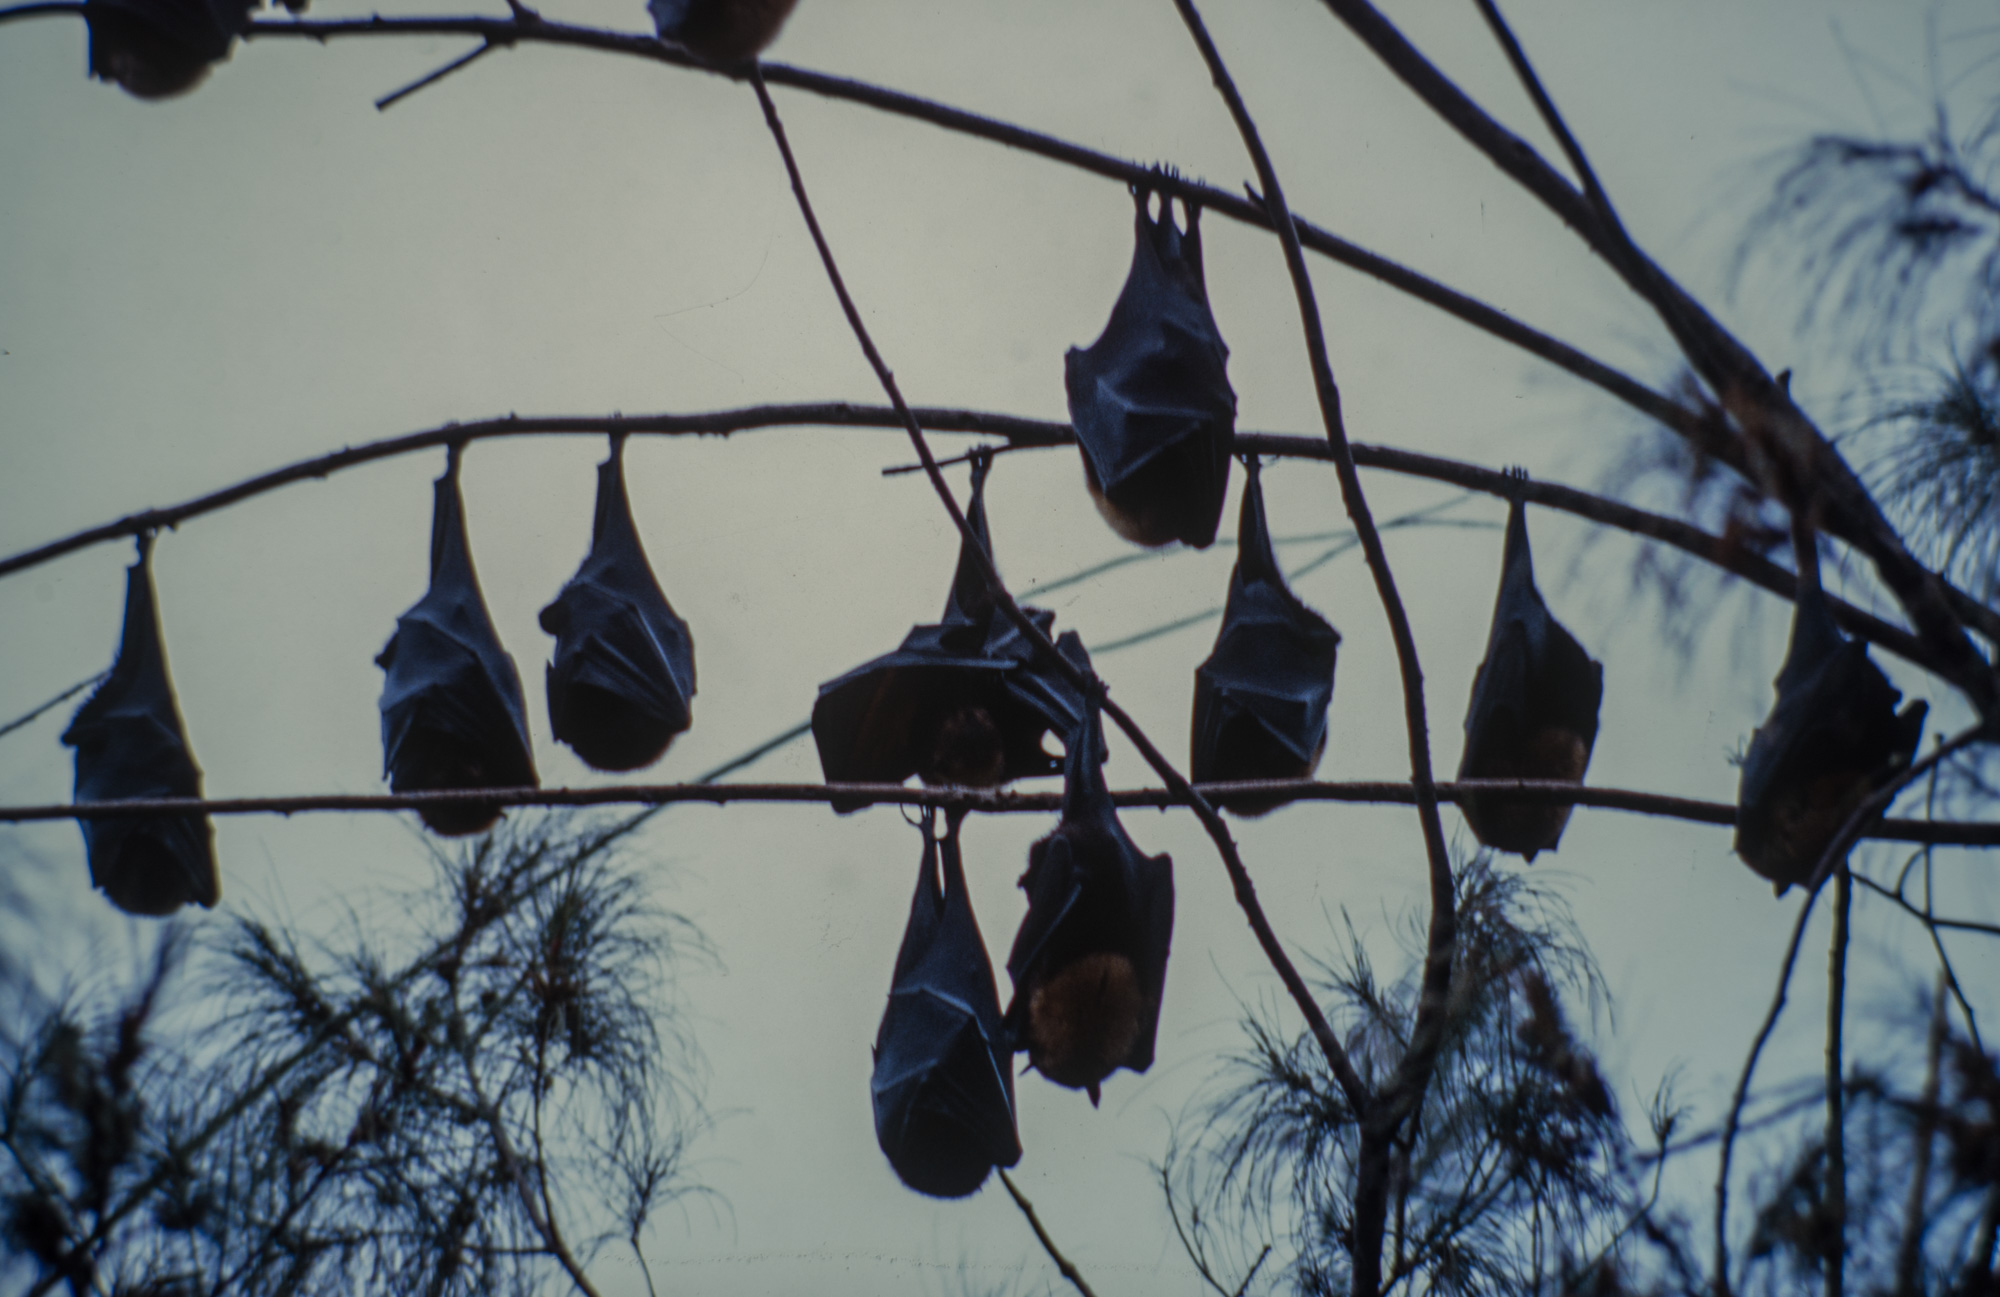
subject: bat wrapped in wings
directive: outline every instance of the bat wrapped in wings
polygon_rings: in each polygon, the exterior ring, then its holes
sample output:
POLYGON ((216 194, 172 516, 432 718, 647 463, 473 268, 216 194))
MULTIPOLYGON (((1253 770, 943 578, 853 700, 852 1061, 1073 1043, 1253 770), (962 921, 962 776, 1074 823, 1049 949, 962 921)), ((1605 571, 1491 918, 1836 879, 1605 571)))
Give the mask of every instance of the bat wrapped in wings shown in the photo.
MULTIPOLYGON (((376 660, 386 673, 380 707, 386 773, 395 792, 523 787, 537 784, 518 672, 500 643, 483 601, 466 536, 459 485, 460 446, 451 446, 446 473, 435 481, 429 591, 398 619, 396 632, 376 660)), ((426 807, 419 813, 427 826, 443 835, 478 833, 499 819, 500 807, 485 802, 426 807)))
POLYGON ((1093 701, 1068 744, 1062 817, 1055 831, 1033 845, 1021 884, 1029 899, 1007 963, 1014 987, 1006 1019, 1015 1050, 1026 1050, 1033 1067, 1055 1083, 1087 1091, 1095 1106, 1103 1080, 1118 1066, 1144 1073, 1152 1062, 1173 923, 1174 894, 1170 856, 1144 856, 1125 834, 1103 780, 1099 713, 1093 701))
POLYGON ((1148 547, 1177 541, 1202 549, 1213 541, 1221 517, 1234 435, 1235 397, 1226 374, 1226 349, 1206 297, 1197 207, 1185 205, 1186 229, 1176 228, 1168 196, 1161 195, 1157 219, 1148 212, 1150 190, 1136 186, 1135 251, 1128 277, 1102 335, 1088 348, 1070 348, 1065 358, 1068 403, 1088 487, 1101 513, 1120 536, 1148 547))
MULTIPOLYGON (((1522 501, 1511 501, 1504 543, 1502 574, 1485 657, 1475 677, 1465 726, 1466 738, 1458 778, 1555 780, 1581 784, 1597 734, 1602 691, 1602 667, 1550 613, 1535 582, 1522 501)), ((1495 850, 1519 854, 1531 862, 1538 852, 1556 848, 1572 807, 1483 793, 1466 797, 1460 807, 1479 842, 1495 850)))
MULTIPOLYGON (((901 782, 914 773, 927 783, 990 786, 1057 771, 1061 763, 1042 746, 1046 733, 1069 734, 1083 714, 1081 696, 1052 667, 1038 662, 1035 646, 998 612, 968 543, 962 544, 956 573, 941 623, 914 627, 899 648, 821 686, 812 714, 812 728, 825 777, 830 782, 901 782)), ((988 458, 974 458, 972 494, 966 515, 979 544, 991 554, 983 496, 988 458)), ((1089 658, 1075 632, 1066 632, 1055 640, 1059 653, 1086 672, 1089 658)), ((1027 613, 1046 634, 1052 625, 1053 614, 1030 608, 1027 613)), ((853 809, 836 800, 836 810, 853 809)))
POLYGON ((797 0, 648 0, 647 8, 662 39, 677 44, 701 58, 717 64, 734 64, 753 57, 774 40, 797 0))
POLYGON ((674 737, 690 727, 695 678, 692 643, 686 622, 673 611, 654 577, 633 522, 623 474, 623 437, 614 437, 610 457, 599 466, 592 546, 581 568, 539 616, 543 629, 556 637, 555 653, 545 675, 553 736, 571 746, 586 763, 603 771, 630 771, 657 761, 674 737))
POLYGON ((226 58, 234 38, 246 25, 254 0, 92 0, 84 13, 89 32, 89 68, 91 76, 117 84, 139 99, 159 99, 187 92, 201 81, 212 65, 226 58))
POLYGON ((872 1096, 878 1142, 900 1179, 913 1190, 937 1197, 964 1197, 981 1187, 993 1167, 1012 1167, 1022 1156, 1015 1115, 1011 1048, 1004 1029, 991 965, 971 908, 960 851, 957 816, 949 819, 940 872, 939 849, 927 814, 920 873, 873 1053, 872 1096))
POLYGON ((1901 695, 1870 660, 1863 643, 1846 638, 1835 625, 1818 580, 1817 564, 1809 532, 1799 542, 1801 574, 1787 655, 1775 682, 1776 698, 1768 718, 1754 733, 1741 767, 1735 850, 1751 869, 1773 883, 1776 895, 1809 881, 1828 845, 1860 804, 1908 765, 1922 736, 1927 706, 1921 699, 1896 712, 1901 695))
MULTIPOLYGON (((1197 783, 1310 777, 1323 753, 1340 635, 1325 619, 1302 603, 1288 588, 1272 548, 1256 459, 1246 459, 1246 480, 1240 510, 1238 550, 1221 627, 1210 657, 1196 669, 1192 734, 1192 777, 1197 783)), ((1237 799, 1228 806, 1241 814, 1263 814, 1278 804, 1268 799, 1237 799)))
MULTIPOLYGON (((61 742, 75 749, 74 801, 85 802, 201 796, 201 773, 190 752, 169 676, 150 571, 151 533, 140 537, 138 558, 128 570, 122 639, 114 665, 65 730, 61 742)), ((220 892, 210 821, 204 814, 172 815, 81 820, 92 881, 120 910, 137 915, 164 917, 190 902, 212 908, 220 892)))

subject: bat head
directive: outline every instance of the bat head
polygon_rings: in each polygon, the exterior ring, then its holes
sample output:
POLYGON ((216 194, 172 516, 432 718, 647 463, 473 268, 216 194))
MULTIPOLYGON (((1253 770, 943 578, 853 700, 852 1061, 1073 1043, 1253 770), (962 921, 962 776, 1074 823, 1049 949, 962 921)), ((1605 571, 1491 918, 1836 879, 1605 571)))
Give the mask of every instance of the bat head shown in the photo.
POLYGON ((1152 1062, 1173 917, 1171 858, 1144 856, 1124 833, 1103 780, 1098 711, 1093 702, 1067 745, 1063 817, 1054 831, 1032 847, 1022 884, 1030 904, 1007 961, 1015 992, 1006 1017, 1015 1048, 1029 1053, 1031 1066, 1056 1083, 1092 1093, 1119 1066, 1143 1073, 1152 1062))
POLYGON ((1153 189, 1136 186, 1135 251, 1128 277, 1102 336, 1088 348, 1071 348, 1065 356, 1065 383, 1088 488, 1101 513, 1120 535, 1141 545, 1160 546, 1177 540, 1201 549, 1212 542, 1221 517, 1234 433, 1235 397, 1226 375, 1227 353, 1205 294, 1197 209, 1187 205, 1186 229, 1175 226, 1170 199, 1162 191, 1157 219, 1148 211, 1153 189))
MULTIPOLYGON (((1459 770, 1460 779, 1533 779, 1581 783, 1594 745, 1602 696, 1602 667, 1550 613, 1536 585, 1522 502, 1517 498, 1511 502, 1503 556, 1503 570, 1485 657, 1476 675, 1465 724, 1466 742, 1459 770)), ((1486 846, 1532 859, 1538 852, 1555 849, 1569 817, 1570 806, 1511 799, 1499 793, 1469 794, 1460 806, 1476 837, 1486 846)))
MULTIPOLYGON (((380 702, 386 774, 396 792, 533 786, 537 783, 518 672, 498 640, 480 592, 467 541, 458 482, 459 452, 453 447, 445 474, 435 482, 430 587, 424 597, 398 620, 396 632, 376 660, 386 673, 380 702)), ((473 833, 488 827, 500 813, 491 803, 428 807, 420 813, 428 827, 445 834, 473 833)))
MULTIPOLYGON (((1270 541, 1257 463, 1249 459, 1240 516, 1238 553, 1222 625, 1210 656, 1195 672, 1192 778, 1200 783, 1308 777, 1323 753, 1340 634, 1324 619, 1297 599, 1285 582, 1270 541)), ((1235 798, 1225 804, 1238 814, 1260 815, 1276 807, 1282 798, 1235 798)))
POLYGON ((599 770, 628 771, 653 763, 691 723, 691 701, 695 688, 693 645, 686 622, 675 613, 657 584, 633 522, 622 469, 623 438, 614 438, 612 455, 600 466, 592 546, 579 571, 540 615, 540 624, 558 640, 547 673, 547 692, 553 733, 599 770))
MULTIPOLYGON (((75 798, 77 802, 201 796, 201 776, 186 739, 168 671, 150 571, 151 536, 141 536, 138 559, 128 570, 121 645, 112 669, 75 714, 60 740, 75 750, 75 798)), ((221 893, 207 816, 189 815, 81 820, 92 881, 121 911, 144 916, 166 916, 189 902, 212 908, 221 893)))
POLYGON ((1754 732, 1741 769, 1735 850, 1751 869, 1772 882, 1777 893, 1810 881, 1831 842, 1862 802, 1907 766, 1921 740, 1927 705, 1919 700, 1897 712, 1901 695, 1867 656, 1865 645, 1841 635, 1816 579, 1801 581, 1787 655, 1777 678, 1775 703, 1764 724, 1754 732))
POLYGON ((1015 1118, 1010 1046, 1003 1026, 991 967, 970 906, 954 821, 945 840, 940 879, 938 842, 931 836, 928 817, 919 877, 875 1047, 871 1085, 878 1142, 899 1177, 910 1188, 935 1197, 962 1197, 978 1189, 994 1166, 1014 1166, 1021 1153, 1015 1118))
POLYGON ((85 15, 89 33, 89 65, 91 76, 117 84, 140 99, 160 99, 184 93, 199 83, 213 64, 227 57, 234 34, 243 26, 251 6, 248 0, 93 0, 85 15))

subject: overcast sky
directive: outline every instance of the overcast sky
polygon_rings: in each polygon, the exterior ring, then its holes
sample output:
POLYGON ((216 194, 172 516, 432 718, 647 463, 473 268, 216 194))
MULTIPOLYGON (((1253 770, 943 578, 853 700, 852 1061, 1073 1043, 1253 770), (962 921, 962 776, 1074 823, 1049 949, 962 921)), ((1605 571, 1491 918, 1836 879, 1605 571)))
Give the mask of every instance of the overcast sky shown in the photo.
MULTIPOLYGON (((258 41, 187 98, 147 105, 85 78, 83 27, 65 18, 0 28, 0 553, 347 444, 499 413, 690 411, 783 400, 881 399, 826 285, 747 87, 634 60, 533 46, 499 53, 383 114, 370 101, 465 50, 447 40, 258 41)), ((999 1186, 944 1205, 904 1191, 874 1147, 868 1057, 917 862, 918 839, 895 809, 676 807, 639 844, 659 897, 703 927, 722 965, 687 982, 719 1119, 700 1166, 728 1210, 661 1220, 648 1249, 665 1288, 719 1293, 955 1291, 957 1266, 1034 1289, 1054 1276, 999 1186)), ((1759 196, 1756 160, 1811 130, 1919 128, 1934 51, 1948 66, 1979 9, 1888 0, 1516 2, 1508 12, 1635 235, 1814 405, 1844 385, 1834 351, 1798 337, 1782 291, 1728 295, 1728 255, 1759 196)), ((697 641, 695 726, 643 780, 684 779, 805 718, 818 684, 885 650, 941 608, 956 542, 921 477, 878 475, 908 457, 900 433, 803 429, 633 443, 629 487, 652 564, 697 641)), ((1101 330, 1130 260, 1130 200, 1117 184, 859 107, 775 92, 850 286, 911 401, 1064 418, 1062 354, 1101 330)), ((377 652, 425 584, 430 488, 442 451, 402 457, 267 495, 161 538, 154 560, 170 662, 211 796, 380 790, 377 652)), ((1662 330, 1565 231, 1436 122, 1313 0, 1217 0, 1208 14, 1299 212, 1661 384, 1676 368, 1662 330)), ((770 57, 921 93, 1236 189, 1252 171, 1169 0, 804 0, 770 57)), ((1584 810, 1538 871, 1567 895, 1615 993, 1601 1039, 1632 1114, 1665 1072, 1712 1115, 1762 1014, 1795 910, 1731 856, 1728 831, 1584 810)), ((1174 857, 1180 909, 1155 1068, 1111 1080, 1102 1104, 1024 1076, 1020 1183, 1100 1294, 1195 1290, 1150 1172, 1177 1117, 1239 1040, 1240 1006, 1277 995, 1213 852, 1186 813, 1128 813, 1133 838, 1174 857)), ((1591 486, 1638 434, 1635 415, 1538 361, 1328 262, 1313 268, 1353 436, 1591 486)), ((1606 697, 1591 782, 1731 800, 1736 752, 1767 707, 1788 618, 1775 599, 1735 594, 1687 663, 1666 649, 1655 603, 1631 594, 1632 542, 1538 510, 1531 518, 1544 594, 1605 667, 1606 697)), ((544 784, 600 782, 550 736, 539 680, 551 645, 534 620, 585 552, 600 439, 569 436, 476 444, 464 460, 469 530, 490 610, 523 675, 544 784)), ((1334 957, 1346 910, 1384 968, 1400 969, 1394 924, 1422 895, 1421 841, 1409 810, 1317 804, 1236 828, 1264 901, 1299 957, 1334 957)), ((386 924, 426 865, 413 816, 218 819, 224 907, 324 924, 333 898, 386 924)), ((101 545, 0 583, 0 721, 106 666, 115 647, 129 543, 101 545)), ((1279 249, 1265 233, 1208 221, 1207 274, 1245 429, 1314 434, 1320 426, 1279 249)), ((1498 575, 1498 531, 1433 529, 1388 539, 1424 661, 1435 764, 1449 773, 1498 575)), ((1298 585, 1344 633, 1324 779, 1408 777, 1393 654, 1366 570, 1350 555, 1298 585)), ((1102 525, 1068 449, 1004 457, 988 488, 998 562, 1017 589, 1134 551, 1102 525)), ((1094 645, 1221 602, 1231 554, 1167 551, 1044 601, 1094 645)), ((1471 4, 1391 3, 1386 9, 1453 76, 1529 139, 1545 140, 1471 4)), ((1117 697, 1184 762, 1192 671, 1214 635, 1208 623, 1099 660, 1117 697)), ((1024 905, 1013 884, 1044 817, 975 819, 965 847, 988 949, 1002 959, 1024 905)), ((0 741, 0 802, 67 798, 66 707, 0 741)), ((1926 977, 1905 926, 1862 904, 1857 1013, 1885 1006, 1926 977)), ((1343 526, 1333 473, 1290 462, 1265 473, 1274 530, 1289 535, 1343 526)), ((10 850, 51 863, 80 926, 97 912, 72 823, 10 834, 10 850)), ((1819 978, 1804 978, 1769 1077, 1815 1067, 1819 978)), ((1368 474, 1378 517, 1449 499, 1446 489, 1368 474)), ((551 16, 644 29, 642 4, 548 4, 551 16)), ((754 766, 758 779, 818 780, 809 740, 754 766)), ((92 962, 109 963, 140 928, 97 922, 92 962)), ((1943 728, 1962 714, 1951 697, 1900 671, 1943 728)), ((52 975, 82 947, 52 927, 39 955, 52 975)), ((1114 736, 1112 783, 1154 782, 1114 736)), ((638 1276, 607 1252, 606 1290, 633 1292, 638 1276)), ((1504 506, 1481 497, 1454 515, 1497 524, 1504 506)), ((367 6, 320 0, 313 17, 360 15, 367 6)))

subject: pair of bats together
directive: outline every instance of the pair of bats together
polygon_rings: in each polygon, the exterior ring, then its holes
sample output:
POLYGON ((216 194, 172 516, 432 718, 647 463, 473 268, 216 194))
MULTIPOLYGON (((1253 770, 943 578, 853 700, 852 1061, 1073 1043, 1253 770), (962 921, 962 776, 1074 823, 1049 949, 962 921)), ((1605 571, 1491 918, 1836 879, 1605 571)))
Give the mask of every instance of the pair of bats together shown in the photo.
MULTIPOLYGON (((256 0, 91 0, 84 14, 89 30, 89 70, 93 77, 119 85, 137 98, 152 100, 183 94, 199 84, 213 65, 227 58, 234 38, 245 29, 256 0)), ((797 0, 649 0, 647 6, 660 36, 715 64, 731 65, 753 57, 774 39, 797 0)), ((308 0, 276 0, 293 11, 304 10, 308 0)))

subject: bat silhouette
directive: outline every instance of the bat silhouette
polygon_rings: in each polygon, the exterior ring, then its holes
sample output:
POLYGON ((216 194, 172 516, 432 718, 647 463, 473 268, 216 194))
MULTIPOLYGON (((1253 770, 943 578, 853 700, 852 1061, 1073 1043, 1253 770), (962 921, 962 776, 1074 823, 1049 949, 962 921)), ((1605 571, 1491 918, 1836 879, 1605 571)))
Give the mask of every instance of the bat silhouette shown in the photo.
MULTIPOLYGON (((1340 634, 1323 618, 1302 603, 1286 585, 1271 544, 1256 458, 1245 459, 1247 477, 1240 507, 1238 554, 1230 583, 1223 621, 1210 657, 1196 669, 1192 737, 1192 774, 1196 783, 1308 777, 1323 754, 1340 634)), ((1232 800, 1229 808, 1241 814, 1262 815, 1280 803, 1262 798, 1232 800)))
POLYGON ((84 13, 89 33, 89 71, 93 77, 114 83, 140 99, 160 99, 184 93, 199 83, 213 64, 227 57, 233 37, 246 26, 253 0, 93 0, 84 13))
POLYGON ((1143 1073, 1152 1063, 1173 922, 1174 897, 1170 856, 1144 856, 1124 833, 1103 780, 1099 711, 1092 701, 1068 745, 1062 817, 1055 831, 1033 845, 1020 886, 1028 893, 1028 911, 1015 938, 1007 966, 1015 989, 1005 1017, 1015 1049, 1028 1051, 1031 1065, 1055 1083, 1085 1090, 1096 1105, 1102 1081, 1119 1066, 1143 1073))
POLYGON ((1845 638, 1835 624, 1821 589, 1809 531, 1798 541, 1800 581, 1787 656, 1775 682, 1777 699, 1763 725, 1756 729, 1741 768, 1735 850, 1751 869, 1773 883, 1775 895, 1810 880, 1826 848, 1860 803, 1907 766, 1922 736, 1927 706, 1921 699, 1896 712, 1901 695, 1869 659, 1864 644, 1845 638))
POLYGON ((649 0, 647 7, 655 22, 659 36, 713 63, 738 63, 756 55, 771 43, 796 4, 796 0, 649 0))
POLYGON ((1011 1049, 1003 1026, 991 965, 971 909, 960 851, 957 815, 948 818, 940 879, 939 848, 927 814, 919 877, 873 1053, 872 1098, 878 1142, 900 1179, 913 1190, 937 1197, 964 1197, 982 1186, 992 1168, 1016 1165, 1022 1153, 1015 1118, 1011 1049))
POLYGON ((1213 542, 1222 512, 1234 434, 1235 396, 1226 375, 1227 352, 1208 304, 1203 273, 1197 207, 1184 203, 1186 231, 1176 228, 1168 196, 1161 195, 1157 220, 1148 213, 1150 190, 1136 186, 1135 253, 1127 279, 1102 335, 1088 349, 1070 348, 1065 357, 1068 403, 1089 490, 1100 511, 1119 536, 1150 547, 1178 540, 1200 549, 1213 542))
MULTIPOLYGON (((201 773, 190 752, 168 672, 150 572, 151 533, 140 536, 137 560, 129 567, 121 644, 111 671, 76 713, 60 740, 75 750, 74 800, 83 802, 201 796, 201 773)), ((81 820, 92 881, 118 909, 135 915, 165 917, 189 902, 212 908, 220 895, 211 824, 203 814, 81 820)))
MULTIPOLYGON (((900 782, 915 774, 930 784, 989 786, 1057 771, 1062 764, 1042 746, 1046 733, 1071 733, 1084 710, 1079 693, 1051 668, 1037 662, 1036 647, 997 611, 968 542, 962 544, 955 577, 940 624, 914 626, 899 648, 821 686, 812 714, 812 730, 828 782, 900 782)), ((973 459, 973 487, 966 517, 982 548, 991 553, 983 496, 989 458, 973 459)), ((1075 632, 1066 632, 1055 640, 1058 651, 1077 668, 1089 671, 1089 658, 1075 632)), ((1025 609, 1046 635, 1054 622, 1051 612, 1025 609)), ((835 800, 836 811, 855 807, 835 800)))
MULTIPOLYGON (((1602 667, 1551 614, 1536 587, 1522 501, 1511 501, 1504 545, 1502 574, 1486 654, 1476 675, 1465 725, 1466 738, 1459 779, 1537 779, 1581 783, 1594 745, 1602 696, 1602 667)), ((1460 808, 1478 840, 1494 850, 1519 854, 1531 863, 1538 852, 1556 848, 1572 809, 1569 805, 1527 802, 1485 792, 1465 797, 1460 808)))
MULTIPOLYGON (((447 470, 435 483, 430 587, 425 596, 398 619, 396 632, 376 660, 386 673, 380 706, 386 773, 395 792, 534 786, 537 782, 527 731, 522 691, 515 664, 500 644, 482 598, 467 542, 459 484, 460 446, 450 447, 447 470)), ((423 808, 419 813, 427 826, 440 834, 465 835, 489 828, 500 816, 501 808, 488 802, 423 808)))
POLYGON ((553 734, 597 770, 628 771, 657 761, 674 737, 690 727, 695 678, 692 644, 687 625, 668 604, 651 570, 631 516, 622 467, 623 436, 613 438, 610 457, 600 465, 591 550, 578 572, 539 616, 540 625, 558 640, 545 676, 553 734))

